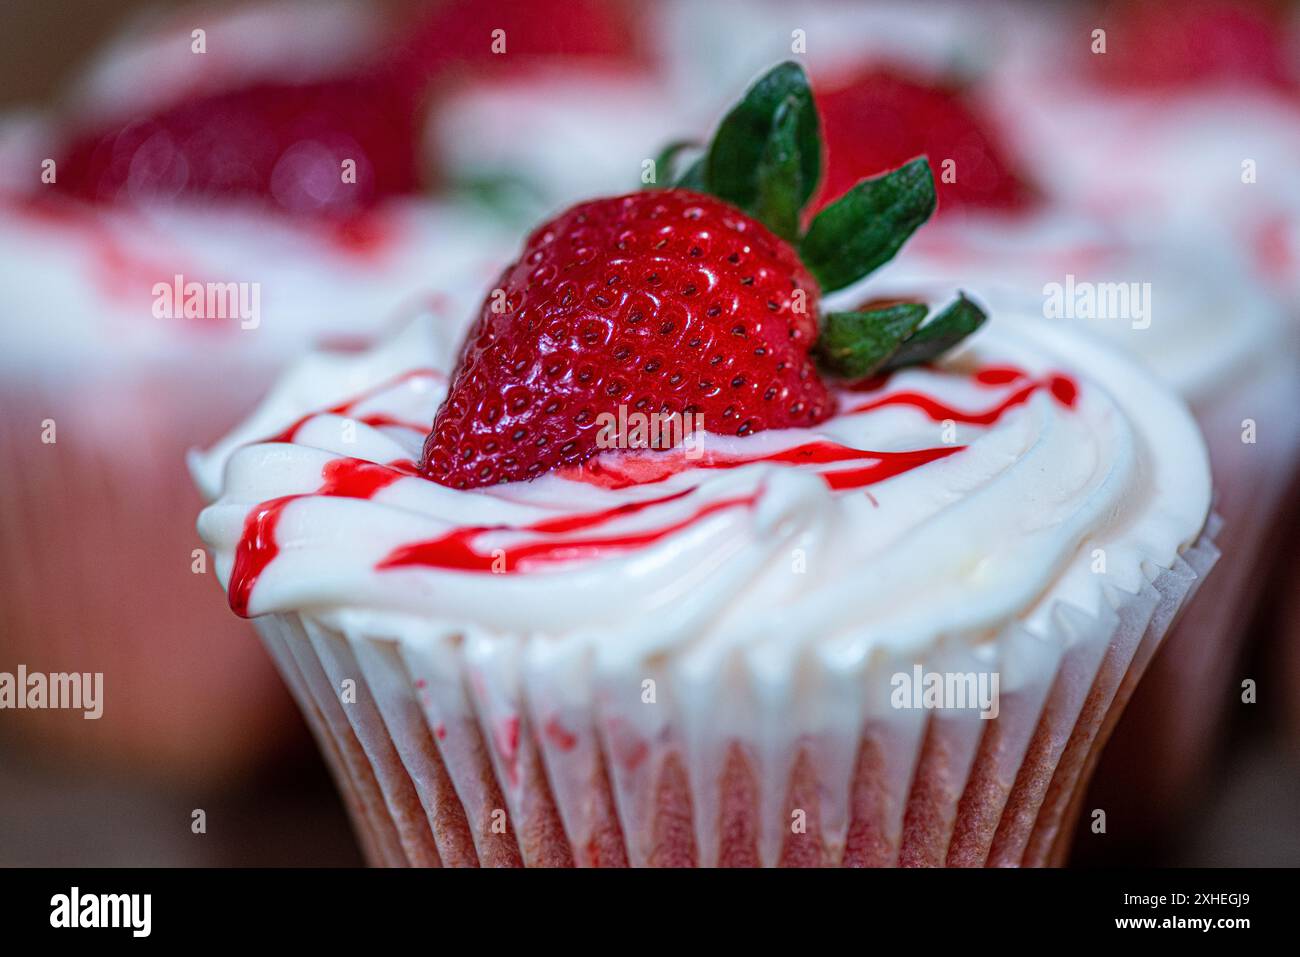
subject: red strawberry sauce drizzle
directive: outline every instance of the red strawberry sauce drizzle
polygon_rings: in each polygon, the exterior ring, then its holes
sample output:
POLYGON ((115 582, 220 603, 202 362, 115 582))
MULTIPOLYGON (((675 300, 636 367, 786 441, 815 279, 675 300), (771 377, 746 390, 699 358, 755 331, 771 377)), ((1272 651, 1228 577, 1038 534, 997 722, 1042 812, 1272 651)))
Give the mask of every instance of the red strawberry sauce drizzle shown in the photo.
MULTIPOLYGON (((1029 380, 1008 396, 997 406, 983 412, 967 412, 945 404, 922 393, 908 391, 892 393, 850 408, 848 414, 858 414, 888 406, 903 405, 920 409, 935 422, 950 420, 958 423, 978 425, 990 425, 995 423, 1010 409, 1024 403, 1039 389, 1046 387, 1062 405, 1072 408, 1077 397, 1077 386, 1070 378, 1059 374, 1054 374, 1043 380, 1029 380)), ((976 382, 986 385, 1010 384, 1026 377, 1018 370, 1000 367, 985 369, 975 375, 976 382)))
POLYGON ((821 477, 831 489, 839 491, 866 487, 961 450, 961 446, 893 452, 853 449, 832 441, 820 440, 789 448, 766 456, 732 456, 709 454, 693 461, 673 452, 609 461, 591 459, 574 468, 560 472, 563 477, 608 489, 616 490, 659 482, 687 469, 722 469, 763 462, 791 465, 827 464, 855 460, 872 460, 875 464, 859 469, 822 472, 821 477))
MULTIPOLYGON (((506 573, 526 570, 540 563, 593 559, 609 552, 622 552, 647 546, 681 531, 714 514, 735 507, 753 505, 759 497, 755 494, 707 503, 686 518, 667 526, 620 536, 569 539, 559 542, 538 541, 510 547, 499 559, 492 554, 483 554, 473 549, 473 540, 482 533, 494 530, 494 526, 474 526, 457 529, 439 538, 398 548, 377 565, 380 570, 408 566, 420 566, 462 571, 491 572, 495 564, 506 573)), ((621 506, 591 515, 575 517, 583 527, 597 526, 647 507, 683 497, 692 490, 688 489, 657 499, 634 503, 635 507, 621 506)), ((549 521, 523 527, 521 531, 546 532, 565 531, 549 521)))
MULTIPOLYGON (((671 525, 614 536, 593 535, 556 541, 537 540, 512 546, 503 552, 484 554, 474 548, 476 537, 490 531, 532 532, 551 535, 594 530, 626 516, 691 495, 694 489, 683 489, 654 498, 593 512, 548 519, 525 526, 465 526, 437 538, 399 547, 376 565, 381 570, 412 566, 470 572, 515 573, 548 563, 585 560, 648 546, 727 509, 753 506, 759 493, 709 502, 671 525)), ((961 451, 965 446, 949 445, 934 448, 887 452, 854 449, 825 439, 760 456, 710 455, 693 462, 671 452, 627 458, 627 462, 652 463, 650 468, 627 471, 596 459, 560 473, 565 478, 615 489, 656 483, 687 469, 730 468, 760 462, 802 465, 868 460, 872 463, 859 468, 819 472, 830 488, 839 491, 864 488, 961 451)), ((322 487, 315 492, 284 496, 264 502, 250 512, 237 548, 229 589, 230 606, 238 614, 247 618, 251 592, 263 571, 279 552, 275 530, 285 507, 295 500, 314 496, 368 499, 404 477, 426 480, 408 459, 384 465, 351 458, 338 458, 324 465, 322 487)), ((1036 379, 1013 367, 986 367, 972 375, 977 384, 988 387, 1021 384, 997 405, 985 411, 963 411, 915 390, 890 393, 849 408, 845 414, 859 414, 896 404, 918 409, 933 420, 988 426, 1044 388, 1063 406, 1073 409, 1079 392, 1075 381, 1059 372, 1036 379)), ((380 389, 326 410, 340 415, 380 389)), ((290 441, 308 415, 271 441, 290 441)), ((397 380, 432 374, 429 370, 414 370, 397 380)))
POLYGON ((379 491, 407 475, 414 474, 412 462, 396 462, 385 465, 352 458, 341 458, 327 462, 322 471, 324 483, 317 492, 283 496, 261 503, 246 517, 244 531, 236 551, 229 588, 229 600, 232 610, 244 617, 248 617, 248 605, 252 590, 262 572, 278 553, 276 531, 285 507, 299 498, 318 496, 370 499, 379 491))
MULTIPOLYGON (((312 412, 302 416, 282 431, 262 441, 270 443, 292 443, 300 429, 310 420, 321 415, 349 416, 352 410, 367 400, 407 381, 424 378, 434 379, 441 378, 443 374, 431 369, 412 369, 359 395, 325 409, 312 412)), ((406 422, 381 412, 354 417, 357 421, 373 427, 392 426, 404 427, 419 431, 424 429, 424 425, 406 422)))
MULTIPOLYGON (((106 296, 126 304, 143 302, 147 305, 154 285, 161 281, 170 284, 174 275, 183 274, 188 282, 200 281, 194 269, 187 269, 178 261, 146 256, 132 249, 128 243, 122 241, 102 218, 75 204, 42 198, 0 202, 0 214, 21 218, 33 228, 57 233, 69 242, 80 245, 88 255, 91 278, 106 296)), ((184 326, 201 330, 238 328, 230 323, 190 322, 184 326)), ((165 244, 156 238, 153 246, 161 247, 165 244)))

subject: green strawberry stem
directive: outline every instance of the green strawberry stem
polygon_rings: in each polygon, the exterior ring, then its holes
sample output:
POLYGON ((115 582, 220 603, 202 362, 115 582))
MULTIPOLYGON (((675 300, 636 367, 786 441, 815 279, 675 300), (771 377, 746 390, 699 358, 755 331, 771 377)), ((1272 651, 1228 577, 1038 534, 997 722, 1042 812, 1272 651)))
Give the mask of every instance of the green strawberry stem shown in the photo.
POLYGON ((879 371, 889 371, 911 365, 931 362, 975 331, 983 324, 987 317, 986 313, 960 291, 957 299, 902 341, 885 362, 879 371))
MULTIPOLYGON (((757 80, 721 122, 706 150, 674 178, 669 171, 687 144, 674 144, 661 153, 657 167, 669 185, 711 194, 742 210, 794 245, 825 293, 855 284, 894 257, 914 231, 932 215, 936 202, 933 177, 927 158, 920 157, 895 170, 863 181, 825 207, 801 234, 805 207, 816 191, 821 172, 820 122, 807 76, 798 64, 789 61, 773 68, 757 80)), ((823 315, 816 353, 823 371, 838 378, 856 380, 911 364, 931 362, 980 327, 987 314, 962 293, 958 299, 925 323, 928 307, 914 302, 852 312, 833 312, 823 315)))
POLYGON ((932 362, 980 326, 987 317, 977 305, 960 293, 958 299, 927 321, 928 307, 922 303, 907 302, 849 312, 828 312, 823 318, 821 334, 815 346, 817 359, 823 370, 838 378, 855 381, 908 366, 932 362))
POLYGON ((799 126, 809 107, 803 107, 795 96, 790 95, 779 105, 773 117, 772 130, 759 161, 757 181, 758 192, 753 205, 755 216, 775 233, 790 242, 798 242, 800 225, 799 219, 804 200, 800 197, 804 176, 802 168, 804 155, 801 151, 799 140, 799 126))
POLYGON ((815 346, 819 363, 838 377, 852 380, 863 379, 875 374, 899 348, 901 343, 916 331, 927 315, 929 309, 921 303, 899 303, 879 308, 848 312, 830 312, 824 315, 821 334, 815 346))

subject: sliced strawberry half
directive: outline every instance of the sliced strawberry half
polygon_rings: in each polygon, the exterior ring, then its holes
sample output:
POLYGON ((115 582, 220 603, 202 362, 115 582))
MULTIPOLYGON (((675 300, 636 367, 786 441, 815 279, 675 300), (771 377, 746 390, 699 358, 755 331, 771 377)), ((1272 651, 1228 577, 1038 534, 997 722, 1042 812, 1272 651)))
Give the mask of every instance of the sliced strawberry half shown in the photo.
POLYGON ((634 415, 697 415, 704 431, 744 437, 767 429, 813 426, 834 413, 834 397, 822 375, 858 380, 892 367, 931 360, 981 324, 984 314, 964 297, 931 319, 924 304, 894 303, 852 312, 819 312, 820 294, 851 285, 890 259, 935 207, 934 182, 926 159, 915 160, 884 176, 862 180, 801 229, 802 209, 816 190, 822 160, 818 117, 803 70, 789 62, 764 75, 722 122, 708 147, 677 176, 667 175, 685 151, 670 148, 655 166, 671 186, 579 204, 537 229, 487 298, 465 344, 424 448, 420 467, 432 480, 461 489, 531 479, 558 467, 577 464, 600 452, 612 419, 634 415))

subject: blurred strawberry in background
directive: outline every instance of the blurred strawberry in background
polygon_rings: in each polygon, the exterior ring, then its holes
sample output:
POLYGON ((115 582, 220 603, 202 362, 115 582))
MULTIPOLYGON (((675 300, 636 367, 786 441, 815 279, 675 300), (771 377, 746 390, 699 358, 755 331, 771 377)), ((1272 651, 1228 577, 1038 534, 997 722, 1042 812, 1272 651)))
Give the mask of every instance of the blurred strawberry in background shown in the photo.
POLYGON ((1096 23, 1107 31, 1107 55, 1088 57, 1089 69, 1097 81, 1119 90, 1154 90, 1223 85, 1264 87, 1295 94, 1300 88, 1300 71, 1293 50, 1288 49, 1287 18, 1292 9, 1289 4, 1242 0, 1178 0, 1128 0, 1100 5, 1095 16, 1096 23))
POLYGON ((962 208, 1014 211, 1033 205, 1035 193, 1015 169, 1004 147, 985 118, 956 83, 929 81, 903 67, 873 64, 842 81, 820 85, 817 94, 822 114, 828 164, 821 193, 822 203, 845 192, 861 179, 895 168, 918 155, 928 155, 935 171, 939 212, 962 208), (944 177, 946 161, 955 163, 956 177, 944 177))
POLYGON ((193 197, 264 200, 290 214, 323 213, 342 215, 374 204, 378 199, 416 191, 420 185, 415 104, 388 77, 372 74, 300 85, 261 83, 185 101, 171 108, 77 138, 58 162, 65 172, 59 183, 68 194, 87 201, 164 200, 193 197), (356 184, 343 183, 338 170, 349 159, 356 163, 356 184))
POLYGON ((644 56, 633 6, 608 0, 509 0, 487 3, 477 0, 450 0, 430 4, 428 12, 413 19, 394 58, 395 69, 418 87, 459 72, 478 78, 484 70, 523 70, 541 61, 558 59, 609 62, 636 60, 644 56), (505 48, 493 45, 498 29, 505 48))
POLYGON ((287 213, 344 216, 369 208, 386 198, 415 193, 431 185, 434 164, 422 156, 423 115, 437 91, 458 77, 525 70, 539 62, 573 59, 614 62, 634 57, 636 44, 627 6, 595 0, 503 0, 489 4, 468 0, 451 0, 404 11, 385 24, 355 62, 321 63, 318 77, 287 79, 225 74, 223 86, 193 82, 181 98, 102 123, 70 122, 70 138, 59 158, 58 192, 89 201, 150 201, 184 199, 259 200, 287 213), (355 182, 343 182, 338 172, 345 161, 355 162, 355 182))

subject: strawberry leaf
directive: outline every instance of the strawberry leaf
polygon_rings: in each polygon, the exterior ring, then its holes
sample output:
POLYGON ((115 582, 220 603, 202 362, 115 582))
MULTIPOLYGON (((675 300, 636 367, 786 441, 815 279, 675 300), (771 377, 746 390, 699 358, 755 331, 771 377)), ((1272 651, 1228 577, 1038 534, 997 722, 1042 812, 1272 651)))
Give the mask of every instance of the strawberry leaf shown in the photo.
MULTIPOLYGON (((801 209, 815 191, 821 171, 821 150, 819 121, 809 84, 802 68, 794 62, 786 62, 775 67, 759 79, 719 125, 706 158, 704 179, 710 193, 761 219, 758 212, 763 195, 777 191, 773 185, 763 186, 764 158, 789 151, 796 156, 792 168, 798 171, 797 183, 783 185, 779 191, 791 191, 797 199, 797 209, 801 209), (771 147, 773 136, 788 136, 791 122, 793 146, 771 147), (793 118, 777 123, 777 114, 784 109, 793 113, 793 118), (792 97, 797 105, 792 108, 786 105, 792 97)), ((775 175, 769 165, 767 176, 775 175)))
POLYGON ((758 192, 754 210, 756 217, 778 235, 789 241, 797 242, 800 223, 800 213, 803 203, 800 194, 802 179, 800 164, 801 157, 798 138, 801 110, 809 108, 791 94, 779 106, 773 120, 771 134, 766 143, 757 171, 758 192))
POLYGON ((911 365, 930 362, 978 329, 987 320, 987 315, 979 306, 959 292, 958 299, 936 315, 908 337, 882 367, 883 372, 911 365))
POLYGON ((935 188, 928 161, 922 156, 887 174, 859 182, 855 187, 824 209, 813 221, 800 246, 802 259, 818 280, 825 293, 850 285, 873 271, 893 257, 913 231, 928 219, 935 207, 935 188))
POLYGON ((837 377, 848 380, 861 380, 884 368, 903 342, 920 326, 929 309, 924 304, 906 302, 853 312, 829 312, 823 318, 823 328, 816 345, 818 361, 824 370, 837 377))

